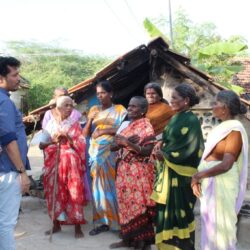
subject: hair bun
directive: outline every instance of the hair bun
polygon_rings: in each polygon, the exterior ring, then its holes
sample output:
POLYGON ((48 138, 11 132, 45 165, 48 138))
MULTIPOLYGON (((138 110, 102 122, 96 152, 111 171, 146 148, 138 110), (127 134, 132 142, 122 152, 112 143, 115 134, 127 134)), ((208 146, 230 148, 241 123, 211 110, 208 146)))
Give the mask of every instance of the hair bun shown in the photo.
POLYGON ((241 102, 240 107, 239 113, 241 114, 243 114, 247 113, 247 107, 243 104, 241 102))
POLYGON ((199 96, 196 95, 194 98, 194 100, 195 104, 199 104, 200 100, 199 96))

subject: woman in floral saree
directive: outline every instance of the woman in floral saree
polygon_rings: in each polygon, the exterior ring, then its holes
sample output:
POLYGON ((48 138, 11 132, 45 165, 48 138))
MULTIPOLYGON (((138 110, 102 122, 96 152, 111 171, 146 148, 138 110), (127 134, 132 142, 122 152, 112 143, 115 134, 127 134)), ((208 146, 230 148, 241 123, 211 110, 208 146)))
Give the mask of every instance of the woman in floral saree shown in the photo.
POLYGON ((125 108, 121 105, 116 105, 112 104, 112 89, 110 83, 107 81, 102 81, 96 85, 96 93, 101 105, 93 106, 90 110, 88 116, 88 120, 83 130, 84 136, 91 136, 89 149, 90 161, 90 172, 92 179, 93 210, 93 222, 100 225, 89 232, 90 235, 95 235, 110 229, 115 230, 119 230, 118 219, 118 209, 115 186, 115 176, 116 172, 115 153, 110 151, 110 146, 114 140, 114 136, 118 128, 124 119, 127 113, 125 108))
POLYGON ((172 118, 166 127, 163 132, 163 143, 160 148, 156 153, 157 160, 156 163, 156 173, 154 189, 153 193, 151 197, 157 204, 156 235, 156 244, 159 249, 189 249, 194 249, 194 236, 195 226, 193 209, 196 199, 192 192, 191 185, 191 177, 197 170, 204 148, 201 127, 198 118, 190 111, 190 107, 200 102, 194 90, 190 85, 184 84, 180 84, 173 91, 170 103, 172 107, 177 113, 172 118))
MULTIPOLYGON (((49 214, 53 221, 53 233, 61 231, 61 224, 75 224, 75 237, 78 238, 83 237, 83 233, 80 225, 85 223, 83 207, 86 203, 85 194, 85 188, 83 184, 83 178, 85 170, 85 138, 82 134, 82 130, 79 123, 71 120, 70 115, 73 108, 73 100, 67 96, 62 96, 57 99, 56 107, 59 115, 59 120, 52 118, 46 125, 45 130, 51 135, 51 141, 40 144, 40 148, 44 150, 44 190, 49 214), (55 174, 56 168, 58 169, 57 176, 57 183, 55 183, 55 174), (56 189, 55 197, 53 197, 54 189, 55 187, 56 189), (57 153, 58 157, 59 161, 57 159, 57 153), (54 212, 52 210, 54 206, 54 212)), ((50 234, 49 230, 46 234, 50 234)))
POLYGON ((198 168, 199 172, 193 176, 192 183, 193 190, 195 195, 200 198, 201 208, 201 249, 206 250, 232 250, 236 249, 236 231, 237 215, 244 199, 244 194, 246 189, 248 160, 248 139, 247 134, 241 122, 235 119, 235 115, 247 113, 246 107, 241 103, 239 98, 233 91, 223 90, 217 96, 213 108, 214 116, 223 121, 209 134, 204 153, 202 157, 202 161, 198 168))
POLYGON ((123 129, 119 129, 115 139, 116 145, 116 149, 119 149, 117 169, 116 187, 119 211, 119 220, 121 228, 121 236, 123 241, 117 243, 113 243, 110 247, 115 248, 127 246, 133 246, 138 249, 150 249, 150 245, 154 243, 154 235, 153 221, 155 214, 155 204, 150 198, 153 188, 154 170, 154 166, 152 162, 149 162, 149 157, 154 145, 155 137, 153 128, 148 119, 144 117, 146 113, 148 104, 145 98, 140 96, 138 97, 134 97, 130 100, 128 108, 128 116, 130 120, 126 127, 122 125, 123 129), (132 138, 136 139, 136 143, 132 142, 132 138))

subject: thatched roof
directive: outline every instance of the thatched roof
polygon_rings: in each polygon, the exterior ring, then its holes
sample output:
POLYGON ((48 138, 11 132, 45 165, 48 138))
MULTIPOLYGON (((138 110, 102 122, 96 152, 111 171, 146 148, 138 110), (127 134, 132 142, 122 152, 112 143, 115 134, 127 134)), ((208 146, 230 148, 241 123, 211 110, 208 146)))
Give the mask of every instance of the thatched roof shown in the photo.
MULTIPOLYGON (((190 79, 205 90, 215 95, 220 90, 225 88, 214 81, 212 77, 209 75, 192 66, 189 58, 170 49, 167 43, 160 37, 150 42, 148 45, 141 45, 127 53, 119 57, 114 61, 102 69, 91 78, 83 81, 80 83, 72 87, 68 91, 77 104, 79 103, 88 97, 90 93, 93 93, 95 85, 99 80, 108 79, 113 87, 114 93, 114 102, 126 104, 132 95, 139 95, 143 93, 142 91, 145 84, 152 80, 156 80, 158 65, 165 65, 184 77, 190 79)), ((43 115, 44 112, 50 108, 50 105, 46 105, 30 112, 33 115, 43 115)), ((248 106, 250 106, 250 102, 243 99, 240 99, 248 106)), ((246 118, 250 119, 250 114, 248 114, 246 118)))

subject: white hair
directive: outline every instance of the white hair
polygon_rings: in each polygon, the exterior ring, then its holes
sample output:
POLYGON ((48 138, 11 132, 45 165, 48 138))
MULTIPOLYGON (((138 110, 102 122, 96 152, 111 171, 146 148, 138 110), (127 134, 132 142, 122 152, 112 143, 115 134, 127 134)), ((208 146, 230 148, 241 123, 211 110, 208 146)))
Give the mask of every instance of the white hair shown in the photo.
POLYGON ((73 99, 71 97, 67 96, 60 96, 56 101, 56 106, 57 108, 61 108, 66 101, 70 100, 72 103, 73 105, 73 99))

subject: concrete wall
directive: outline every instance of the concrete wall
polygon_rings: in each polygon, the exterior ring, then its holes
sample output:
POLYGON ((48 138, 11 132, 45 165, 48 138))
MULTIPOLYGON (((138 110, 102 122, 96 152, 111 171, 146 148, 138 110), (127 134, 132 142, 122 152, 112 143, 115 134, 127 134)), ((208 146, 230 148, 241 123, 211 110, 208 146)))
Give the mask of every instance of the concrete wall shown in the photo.
MULTIPOLYGON (((178 84, 184 81, 191 84, 195 88, 197 92, 200 97, 200 103, 194 107, 194 112, 198 117, 201 122, 201 125, 203 132, 204 139, 206 139, 208 135, 212 128, 218 124, 218 120, 214 117, 212 115, 211 102, 215 99, 213 94, 203 90, 200 86, 193 82, 189 79, 185 79, 184 77, 175 77, 170 73, 164 72, 159 81, 162 87, 164 98, 169 101, 171 97, 171 93, 174 87, 178 84)), ((240 116, 242 117, 237 117, 243 124, 247 132, 249 141, 250 143, 250 121, 244 116, 240 116)), ((248 180, 247 189, 250 190, 250 158, 249 156, 248 167, 248 180)), ((248 154, 250 156, 250 146, 248 154)))
POLYGON ((14 92, 11 92, 10 95, 11 100, 15 103, 16 107, 23 113, 27 113, 28 109, 27 98, 27 89, 24 89, 22 88, 14 92))

